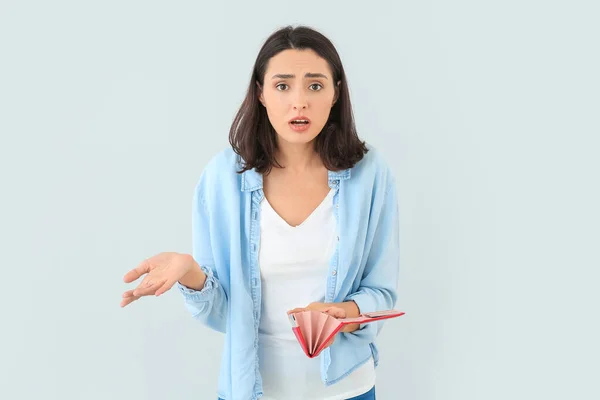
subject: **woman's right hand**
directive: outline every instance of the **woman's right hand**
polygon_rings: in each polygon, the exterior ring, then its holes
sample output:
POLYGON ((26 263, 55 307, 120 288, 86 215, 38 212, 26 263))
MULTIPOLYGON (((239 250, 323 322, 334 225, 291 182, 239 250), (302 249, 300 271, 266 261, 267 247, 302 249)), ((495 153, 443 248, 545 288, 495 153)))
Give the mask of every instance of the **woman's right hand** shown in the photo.
POLYGON ((122 296, 121 307, 124 307, 143 296, 153 295, 159 296, 169 290, 178 281, 194 282, 192 286, 203 287, 206 276, 195 261, 191 255, 172 252, 164 252, 153 256, 143 261, 135 268, 129 271, 124 277, 124 282, 129 283, 133 282, 145 274, 144 278, 135 289, 124 292, 122 296))

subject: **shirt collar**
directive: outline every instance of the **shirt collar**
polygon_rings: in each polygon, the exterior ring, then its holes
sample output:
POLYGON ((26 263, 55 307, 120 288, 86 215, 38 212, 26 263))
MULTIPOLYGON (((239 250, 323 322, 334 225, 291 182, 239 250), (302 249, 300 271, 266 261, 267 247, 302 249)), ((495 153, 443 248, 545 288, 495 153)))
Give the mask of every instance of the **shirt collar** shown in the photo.
MULTIPOLYGON (((262 174, 258 173, 255 169, 250 169, 252 170, 247 170, 242 173, 241 182, 241 191, 245 192, 250 191, 258 190, 263 188, 263 179, 262 174)), ((338 171, 328 171, 328 181, 330 188, 337 181, 349 179, 351 175, 351 169, 349 168, 344 170, 338 171)))

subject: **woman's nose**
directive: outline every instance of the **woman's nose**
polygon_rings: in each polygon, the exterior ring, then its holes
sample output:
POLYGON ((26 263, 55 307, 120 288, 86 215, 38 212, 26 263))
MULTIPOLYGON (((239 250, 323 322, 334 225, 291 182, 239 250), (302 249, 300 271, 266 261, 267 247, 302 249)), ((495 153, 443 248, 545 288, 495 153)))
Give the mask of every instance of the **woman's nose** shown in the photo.
POLYGON ((295 109, 297 110, 304 109, 307 107, 305 103, 295 103, 294 108, 295 109))
POLYGON ((303 93, 297 93, 294 99, 293 105, 295 110, 304 109, 307 107, 306 95, 303 93))

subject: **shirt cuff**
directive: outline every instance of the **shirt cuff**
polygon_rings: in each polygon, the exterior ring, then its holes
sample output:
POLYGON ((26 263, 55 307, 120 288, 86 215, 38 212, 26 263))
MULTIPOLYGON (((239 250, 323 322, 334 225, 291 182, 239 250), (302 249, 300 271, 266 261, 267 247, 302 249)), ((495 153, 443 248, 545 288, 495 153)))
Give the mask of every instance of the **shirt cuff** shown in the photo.
MULTIPOLYGON (((354 301, 359 309, 359 313, 361 314, 378 311, 376 304, 372 296, 363 292, 359 291, 348 296, 344 301, 354 301)), ((364 323, 359 325, 359 330, 364 328, 369 324, 364 323)))
POLYGON ((200 266, 201 270, 206 274, 205 284, 201 290, 196 290, 188 287, 182 284, 178 280, 175 285, 178 287, 179 291, 186 299, 196 301, 208 301, 209 297, 212 293, 217 284, 217 282, 213 275, 212 270, 204 266, 200 266))

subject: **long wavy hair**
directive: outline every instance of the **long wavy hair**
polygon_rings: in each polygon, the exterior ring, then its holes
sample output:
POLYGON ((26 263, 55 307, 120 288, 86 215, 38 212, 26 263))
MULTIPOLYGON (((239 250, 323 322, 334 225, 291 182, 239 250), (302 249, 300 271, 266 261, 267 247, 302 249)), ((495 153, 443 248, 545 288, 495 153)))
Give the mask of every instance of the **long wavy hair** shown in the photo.
POLYGON ((275 158, 277 146, 277 135, 268 118, 267 112, 259 100, 260 88, 264 87, 264 78, 269 60, 280 52, 289 49, 296 49, 300 50, 311 49, 328 62, 333 76, 333 82, 340 82, 337 87, 338 97, 330 112, 328 120, 319 134, 315 138, 315 150, 320 156, 326 168, 333 171, 337 171, 353 167, 368 151, 364 141, 360 140, 357 133, 344 69, 338 53, 330 40, 314 29, 304 26, 295 27, 287 26, 276 31, 269 36, 258 53, 246 95, 232 123, 229 134, 229 142, 235 152, 241 157, 243 164, 239 173, 253 169, 260 173, 268 173, 272 167, 281 167, 275 158))

